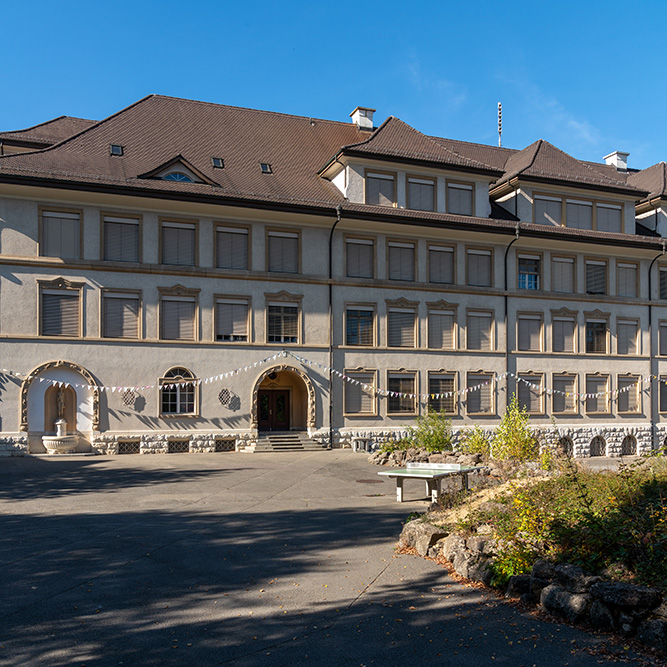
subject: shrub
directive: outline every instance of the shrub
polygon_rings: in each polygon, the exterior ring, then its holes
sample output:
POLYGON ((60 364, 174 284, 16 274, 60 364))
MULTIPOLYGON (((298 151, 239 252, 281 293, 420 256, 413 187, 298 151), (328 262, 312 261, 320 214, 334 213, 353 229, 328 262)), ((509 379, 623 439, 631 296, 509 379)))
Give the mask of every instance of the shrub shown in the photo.
POLYGON ((433 411, 416 418, 416 427, 409 427, 409 440, 413 446, 423 448, 430 452, 438 452, 447 451, 452 449, 452 435, 451 420, 441 412, 437 411, 433 411))
POLYGON ((493 436, 491 443, 491 455, 498 459, 513 459, 519 461, 533 460, 537 457, 538 451, 537 437, 529 425, 529 417, 525 408, 519 405, 515 394, 511 400, 493 436))
POLYGON ((463 430, 460 436, 459 445, 461 451, 468 454, 477 453, 481 454, 487 458, 490 452, 490 442, 483 429, 476 424, 473 428, 463 430))

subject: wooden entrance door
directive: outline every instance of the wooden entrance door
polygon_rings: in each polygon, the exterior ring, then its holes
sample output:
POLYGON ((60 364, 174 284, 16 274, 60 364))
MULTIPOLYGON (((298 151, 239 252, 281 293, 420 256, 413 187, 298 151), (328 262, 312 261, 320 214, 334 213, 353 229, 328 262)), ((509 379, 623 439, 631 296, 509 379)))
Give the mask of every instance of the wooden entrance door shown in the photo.
POLYGON ((258 424, 259 430, 289 430, 290 426, 289 390, 258 390, 258 424))

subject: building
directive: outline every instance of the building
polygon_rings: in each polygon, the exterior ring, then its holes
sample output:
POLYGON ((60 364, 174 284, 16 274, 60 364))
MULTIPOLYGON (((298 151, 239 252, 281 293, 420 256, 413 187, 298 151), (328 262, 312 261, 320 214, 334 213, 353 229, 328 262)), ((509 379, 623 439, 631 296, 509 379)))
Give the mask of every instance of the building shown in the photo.
POLYGON ((1 436, 5 453, 39 452, 60 417, 67 433, 78 435, 78 451, 124 452, 205 451, 254 446, 269 431, 297 431, 320 444, 338 446, 358 438, 378 442, 397 435, 430 407, 448 413, 456 430, 472 424, 494 427, 515 392, 536 425, 556 425, 577 456, 651 450, 667 437, 667 256, 667 191, 664 162, 639 172, 627 167, 627 153, 614 152, 601 163, 580 162, 542 139, 520 151, 427 136, 392 116, 375 128, 372 109, 356 108, 350 122, 329 121, 151 95, 100 122, 62 117, 26 130, 0 133, 0 242, 1 436))

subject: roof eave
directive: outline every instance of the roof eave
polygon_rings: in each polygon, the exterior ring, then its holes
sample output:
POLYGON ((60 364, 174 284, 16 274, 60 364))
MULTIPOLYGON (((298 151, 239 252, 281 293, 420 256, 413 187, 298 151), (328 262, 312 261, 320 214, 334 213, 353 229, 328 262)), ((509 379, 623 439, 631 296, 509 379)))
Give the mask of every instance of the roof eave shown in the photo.
POLYGON ((585 183, 551 177, 539 177, 530 175, 521 174, 514 175, 495 184, 490 191, 490 196, 499 196, 506 193, 500 188, 509 185, 512 190, 520 186, 522 181, 533 183, 546 183, 552 185, 571 187, 581 189, 600 191, 629 196, 635 195, 639 199, 648 195, 647 191, 629 187, 617 186, 609 186, 601 184, 585 183))

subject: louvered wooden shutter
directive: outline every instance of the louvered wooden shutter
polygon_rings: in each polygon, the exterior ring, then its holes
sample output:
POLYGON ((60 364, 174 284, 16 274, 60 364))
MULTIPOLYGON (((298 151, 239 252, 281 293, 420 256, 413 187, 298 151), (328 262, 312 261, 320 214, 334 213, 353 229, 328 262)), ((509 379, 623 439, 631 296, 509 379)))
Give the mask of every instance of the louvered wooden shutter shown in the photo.
POLYGON ((455 348, 454 341, 454 313, 445 311, 430 311, 428 323, 428 344, 429 348, 450 350, 455 348))
POLYGON ((473 215, 473 187, 462 184, 450 184, 447 185, 447 211, 452 214, 469 215, 473 215))
POLYGON ((217 268, 240 270, 244 270, 248 269, 248 230, 244 229, 228 228, 217 228, 216 233, 216 264, 217 268))
POLYGON ((388 347, 407 347, 411 348, 415 347, 415 312, 411 310, 395 309, 388 311, 388 347))
POLYGON ((554 318, 552 325, 552 333, 553 339, 552 343, 554 352, 574 352, 574 336, 575 324, 574 320, 554 318))
POLYGON ((637 322, 626 322, 620 321, 618 322, 617 337, 617 353, 624 355, 637 353, 637 322))
POLYGON ((80 335, 80 322, 79 313, 80 293, 45 291, 42 294, 42 335, 49 336, 67 336, 76 337, 80 335))
POLYGON ((115 338, 138 338, 139 326, 139 300, 136 296, 116 294, 106 294, 103 299, 104 307, 103 315, 104 319, 104 336, 115 338))
POLYGON ((539 351, 541 348, 540 342, 541 326, 541 320, 537 317, 529 317, 521 316, 518 321, 518 349, 526 351, 539 351))
POLYGON ((196 229, 194 224, 176 223, 163 223, 162 230, 162 262, 165 264, 194 266, 196 254, 196 229))
POLYGON ((364 239, 346 241, 346 259, 347 263, 346 270, 346 276, 351 277, 372 278, 374 273, 373 268, 373 241, 364 239))
POLYGON ((469 314, 467 318, 467 347, 471 350, 491 350, 491 315, 469 314))
POLYGON ((620 233, 622 227, 621 220, 622 216, 621 215, 622 211, 621 207, 598 204, 596 208, 597 226, 597 230, 609 232, 620 233))
POLYGON ((196 305, 194 299, 176 299, 167 297, 163 297, 161 304, 162 320, 162 338, 172 340, 195 340, 195 319, 196 305))
POLYGON ((552 260, 552 291, 570 293, 574 292, 574 260, 571 258, 566 258, 554 257, 552 260))
POLYGON ((469 250, 467 255, 468 259, 468 284, 472 286, 491 286, 491 253, 487 251, 483 251, 469 250))
POLYGON ((232 301, 218 301, 216 304, 216 339, 228 341, 248 341, 247 331, 248 327, 248 306, 247 302, 240 301, 236 302, 232 301))
POLYGON ((592 229, 592 202, 583 202, 572 200, 567 200, 566 207, 566 227, 587 230, 592 229))
POLYGON ((607 292, 607 286, 606 276, 607 268, 606 263, 602 262, 588 261, 586 264, 586 291, 588 294, 599 295, 605 295, 607 292))
POLYGON ((65 258, 80 258, 80 215, 71 213, 51 212, 44 211, 42 215, 42 246, 40 250, 40 255, 65 258))
POLYGON ((435 283, 454 283, 454 253, 453 248, 445 247, 429 247, 429 281, 435 283))
POLYGON ((434 182, 427 180, 409 178, 408 181, 408 207, 413 210, 434 211, 434 182))
POLYGON ((553 386, 554 390, 553 399, 553 413, 574 412, 576 406, 574 398, 575 386, 575 379, 571 377, 558 376, 553 378, 553 386), (566 394, 570 394, 568 397, 566 394))
POLYGON ((139 262, 139 221, 125 218, 117 218, 105 216, 103 225, 104 229, 104 259, 110 261, 139 262))
POLYGON ((268 237, 269 247, 269 271, 274 272, 298 273, 298 235, 293 233, 271 232, 268 237))
POLYGON ((535 218, 535 223, 549 225, 560 225, 562 214, 562 200, 558 199, 550 199, 535 196, 534 200, 535 218))
POLYGON ((390 280, 395 280, 414 281, 414 244, 390 243, 388 249, 388 276, 390 280))

